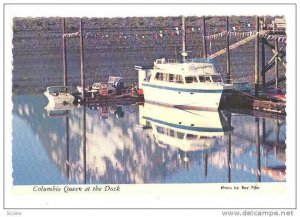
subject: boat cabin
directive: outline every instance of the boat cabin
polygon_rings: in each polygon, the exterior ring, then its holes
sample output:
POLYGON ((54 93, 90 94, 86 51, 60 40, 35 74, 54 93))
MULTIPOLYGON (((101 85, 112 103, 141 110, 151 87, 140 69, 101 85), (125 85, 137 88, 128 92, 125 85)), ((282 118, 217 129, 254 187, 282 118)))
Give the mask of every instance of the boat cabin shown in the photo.
MULTIPOLYGON (((176 83, 186 84, 195 83, 207 83, 205 84, 214 83, 223 83, 221 75, 217 74, 209 75, 196 75, 186 74, 188 75, 177 74, 162 72, 156 72, 154 76, 154 80, 159 81, 169 82, 176 83)), ((148 78, 151 79, 151 78, 152 77, 148 78)))
POLYGON ((195 60, 188 61, 183 63, 178 63, 171 61, 167 61, 163 59, 159 59, 154 62, 154 68, 150 76, 146 80, 150 82, 153 75, 153 81, 159 81, 185 84, 200 83, 207 83, 205 84, 214 83, 223 83, 221 75, 217 73, 212 62, 208 60, 199 59, 195 60))

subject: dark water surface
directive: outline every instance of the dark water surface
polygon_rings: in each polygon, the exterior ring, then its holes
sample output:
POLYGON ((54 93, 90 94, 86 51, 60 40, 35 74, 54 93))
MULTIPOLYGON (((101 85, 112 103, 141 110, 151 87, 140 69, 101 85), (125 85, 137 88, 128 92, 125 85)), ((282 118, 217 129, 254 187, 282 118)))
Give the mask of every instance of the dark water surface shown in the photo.
POLYGON ((75 107, 66 111, 62 110, 48 111, 44 108, 47 104, 47 98, 42 95, 15 95, 13 99, 13 179, 14 185, 61 184, 107 183, 111 184, 138 183, 216 183, 239 182, 270 182, 285 181, 286 143, 286 121, 272 118, 256 118, 252 116, 235 114, 223 111, 208 113, 194 113, 180 110, 152 107, 148 105, 108 105, 95 108, 81 107, 75 107), (183 126, 187 121, 195 121, 189 127, 183 126), (173 124, 179 120, 183 121, 181 125, 173 124), (158 114, 155 109, 159 109, 163 114, 158 114))

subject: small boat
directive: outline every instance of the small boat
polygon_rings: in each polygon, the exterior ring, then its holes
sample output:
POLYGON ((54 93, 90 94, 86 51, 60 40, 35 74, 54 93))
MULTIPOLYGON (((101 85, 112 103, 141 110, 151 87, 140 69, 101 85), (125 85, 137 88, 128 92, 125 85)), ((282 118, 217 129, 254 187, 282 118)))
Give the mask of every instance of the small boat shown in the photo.
POLYGON ((49 103, 48 104, 49 106, 53 106, 57 104, 61 104, 65 105, 69 104, 73 104, 75 97, 70 93, 69 88, 70 87, 64 86, 49 86, 44 93, 44 94, 48 99, 49 103))
MULTIPOLYGON (((89 93, 98 93, 100 88, 101 84, 102 83, 99 82, 95 83, 91 86, 85 88, 85 91, 89 93)), ((78 92, 81 93, 82 93, 82 87, 83 86, 79 85, 77 87, 78 92)))
POLYGON ((47 116, 50 117, 64 117, 68 115, 70 110, 71 110, 75 107, 74 106, 73 104, 57 104, 49 103, 45 108, 45 109, 47 112, 47 116))
MULTIPOLYGON (((120 93, 121 89, 125 89, 124 83, 122 77, 109 76, 108 82, 99 82, 95 83, 91 86, 86 87, 85 89, 86 93, 93 95, 91 96, 99 95, 97 94, 104 95, 102 94, 101 93, 101 87, 102 89, 102 93, 104 88, 105 90, 105 95, 112 95, 120 93)), ((81 93, 82 93, 82 87, 83 86, 79 85, 77 87, 78 92, 81 93)))
POLYGON ((194 59, 180 63, 173 61, 167 61, 164 59, 158 59, 154 62, 154 66, 152 69, 148 69, 143 70, 143 68, 136 65, 136 69, 139 70, 139 75, 142 79, 139 77, 140 87, 143 92, 145 101, 159 103, 163 105, 176 106, 186 109, 195 109, 218 110, 223 90, 233 88, 233 84, 224 84, 220 73, 217 72, 212 61, 208 59, 194 59))

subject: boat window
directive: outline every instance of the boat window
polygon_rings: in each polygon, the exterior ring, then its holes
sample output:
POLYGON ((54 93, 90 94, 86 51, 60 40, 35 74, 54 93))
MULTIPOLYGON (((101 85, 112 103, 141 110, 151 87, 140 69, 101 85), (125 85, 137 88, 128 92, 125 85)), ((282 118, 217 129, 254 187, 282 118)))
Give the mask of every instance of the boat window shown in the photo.
POLYGON ((186 84, 187 83, 194 83, 198 82, 197 79, 197 77, 195 76, 187 76, 189 77, 185 77, 186 84))
POLYGON ((192 140, 197 139, 197 135, 191 134, 187 134, 186 139, 192 140))
POLYGON ((157 126, 156 128, 158 133, 164 134, 164 128, 163 127, 157 126))
POLYGON ((184 133, 180 132, 177 132, 177 138, 182 139, 184 138, 184 133))
POLYGON ((174 130, 170 129, 169 134, 171 137, 175 137, 175 133, 174 130))
POLYGON ((203 76, 199 76, 199 81, 201 82, 205 82, 205 77, 203 76))
POLYGON ((169 74, 169 82, 173 82, 174 80, 174 75, 173 74, 169 74))
POLYGON ((215 82, 222 82, 222 79, 220 75, 215 75, 211 76, 211 77, 214 83, 215 82))
POLYGON ((183 80, 181 75, 175 75, 174 82, 179 83, 183 83, 183 80))
POLYGON ((157 72, 155 76, 155 80, 163 80, 163 73, 157 72))
POLYGON ((169 74, 167 73, 163 73, 163 81, 167 81, 168 83, 169 79, 169 74))
POLYGON ((210 76, 205 76, 205 82, 211 82, 211 80, 210 76))

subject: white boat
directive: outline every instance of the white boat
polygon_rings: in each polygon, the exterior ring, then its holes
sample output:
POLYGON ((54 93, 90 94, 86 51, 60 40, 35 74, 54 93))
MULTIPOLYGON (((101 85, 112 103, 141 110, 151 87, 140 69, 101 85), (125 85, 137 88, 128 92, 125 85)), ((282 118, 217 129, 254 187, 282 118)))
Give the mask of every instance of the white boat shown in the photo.
POLYGON ((211 148, 220 141, 222 136, 233 129, 227 122, 222 113, 218 111, 204 111, 184 110, 176 108, 168 107, 150 103, 145 103, 142 112, 141 116, 144 120, 139 122, 148 126, 151 125, 157 144, 162 147, 173 147, 178 148, 183 151, 194 151, 207 149, 211 148))
POLYGON ((44 95, 48 98, 49 104, 48 102, 49 107, 54 106, 57 104, 62 104, 66 105, 69 104, 73 104, 73 102, 75 98, 70 92, 68 87, 66 86, 49 86, 44 93, 44 95))
POLYGON ((49 102, 45 108, 45 109, 47 112, 47 116, 50 117, 63 117, 68 115, 70 110, 74 109, 74 105, 72 104, 59 104, 55 103, 55 104, 49 102))
POLYGON ((167 61, 164 59, 157 59, 154 63, 153 69, 145 69, 136 67, 139 71, 139 84, 143 91, 144 95, 145 101, 159 103, 165 105, 178 106, 185 109, 198 109, 217 110, 219 107, 222 94, 224 89, 232 89, 232 85, 223 83, 221 75, 216 70, 211 60, 205 59, 196 59, 179 63, 172 61, 167 61))

